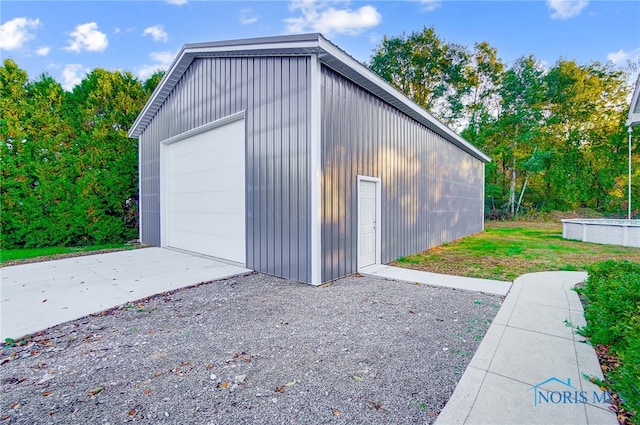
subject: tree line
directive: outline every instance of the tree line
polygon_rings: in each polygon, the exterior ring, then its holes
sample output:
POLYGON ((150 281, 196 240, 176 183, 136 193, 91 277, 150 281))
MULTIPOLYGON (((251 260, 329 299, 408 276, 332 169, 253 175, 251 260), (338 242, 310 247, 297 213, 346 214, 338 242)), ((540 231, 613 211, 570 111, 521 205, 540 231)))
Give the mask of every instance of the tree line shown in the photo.
MULTIPOLYGON (((477 43, 471 48, 441 39, 431 27, 405 35, 384 38, 373 52, 368 67, 493 158, 486 166, 486 213, 495 217, 513 216, 528 211, 570 210, 585 207, 616 216, 626 213, 627 155, 627 135, 625 125, 630 89, 628 72, 600 62, 581 64, 564 58, 547 67, 533 56, 524 56, 508 65, 501 60, 496 49, 485 42, 477 43)), ((127 138, 127 132, 163 75, 160 71, 143 82, 128 72, 95 69, 69 92, 46 73, 32 81, 15 62, 7 58, 0 69, 0 244, 3 248, 84 245, 127 241, 138 236, 138 177, 137 140, 127 138)), ((634 177, 638 172, 639 159, 634 158, 634 177)))
MULTIPOLYGON (((410 34, 385 38, 375 50, 370 62, 371 69, 490 156, 493 161, 486 166, 486 209, 489 216, 500 217, 511 216, 528 211, 570 210, 588 208, 612 215, 623 215, 627 210, 628 153, 627 130, 624 125, 628 112, 630 91, 629 72, 615 67, 610 63, 577 64, 575 60, 559 59, 554 65, 546 66, 531 55, 521 57, 508 67, 499 57, 497 50, 485 42, 474 44, 473 49, 441 39, 431 27, 410 34)), ((639 160, 634 158, 634 181, 637 181, 639 160)), ((640 188, 634 184, 634 192, 640 188)))
POLYGON ((121 243, 138 237, 138 178, 137 141, 129 138, 127 132, 162 76, 159 72, 143 82, 126 72, 95 69, 70 91, 66 91, 50 76, 45 74, 30 82, 27 75, 14 61, 7 59, 0 68, 0 244, 3 249, 13 248, 53 246, 80 246, 108 243, 121 243))

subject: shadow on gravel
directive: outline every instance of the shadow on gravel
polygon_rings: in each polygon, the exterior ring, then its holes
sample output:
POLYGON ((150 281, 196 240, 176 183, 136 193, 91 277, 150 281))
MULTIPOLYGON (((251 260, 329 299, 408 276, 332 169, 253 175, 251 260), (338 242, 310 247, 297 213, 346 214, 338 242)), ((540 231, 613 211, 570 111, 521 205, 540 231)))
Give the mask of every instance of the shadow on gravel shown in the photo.
POLYGON ((205 284, 153 297, 48 329, 17 345, 3 347, 0 371, 2 420, 12 423, 154 423, 232 424, 320 423, 378 424, 432 423, 449 398, 501 304, 502 297, 363 277, 346 277, 323 289, 259 274, 205 284))

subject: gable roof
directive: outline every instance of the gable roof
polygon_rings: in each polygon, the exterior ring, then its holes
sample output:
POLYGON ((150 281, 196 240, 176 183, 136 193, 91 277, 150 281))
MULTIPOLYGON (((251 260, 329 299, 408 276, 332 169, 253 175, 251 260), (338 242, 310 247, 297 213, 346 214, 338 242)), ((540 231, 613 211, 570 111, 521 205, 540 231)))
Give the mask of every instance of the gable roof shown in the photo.
POLYGON ((176 85, 191 63, 197 58, 290 55, 300 56, 317 54, 320 62, 338 72, 365 89, 432 130, 450 142, 483 162, 489 162, 490 158, 470 143, 434 117, 384 80, 318 33, 306 34, 187 44, 184 45, 137 118, 129 132, 129 136, 135 138, 139 137, 176 85))
POLYGON ((627 123, 625 124, 629 127, 637 125, 640 125, 640 75, 639 73, 636 83, 635 88, 630 105, 627 123))

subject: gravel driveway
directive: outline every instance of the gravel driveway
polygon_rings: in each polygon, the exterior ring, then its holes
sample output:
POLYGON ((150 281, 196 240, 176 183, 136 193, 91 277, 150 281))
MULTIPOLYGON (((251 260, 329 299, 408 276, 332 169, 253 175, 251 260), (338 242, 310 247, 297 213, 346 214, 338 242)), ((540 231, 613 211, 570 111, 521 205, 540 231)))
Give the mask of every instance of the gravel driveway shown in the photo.
POLYGON ((321 289, 256 273, 160 295, 52 328, 32 337, 26 344, 3 348, 0 371, 2 398, 0 407, 3 423, 102 423, 205 424, 432 423, 447 401, 503 301, 501 297, 365 277, 348 277, 321 289))

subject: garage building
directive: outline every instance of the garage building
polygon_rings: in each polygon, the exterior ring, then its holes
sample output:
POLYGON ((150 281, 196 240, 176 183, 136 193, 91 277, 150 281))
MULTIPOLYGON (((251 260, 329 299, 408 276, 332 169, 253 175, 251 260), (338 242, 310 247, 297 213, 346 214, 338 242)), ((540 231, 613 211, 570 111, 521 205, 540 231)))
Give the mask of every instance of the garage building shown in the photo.
POLYGON ((240 264, 256 271, 318 285, 356 272, 364 267, 387 262, 484 230, 484 166, 487 156, 318 33, 184 45, 130 130, 130 136, 139 139, 140 209, 140 236, 142 243, 185 250, 240 264))

